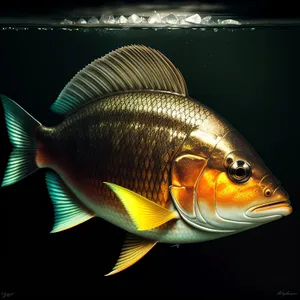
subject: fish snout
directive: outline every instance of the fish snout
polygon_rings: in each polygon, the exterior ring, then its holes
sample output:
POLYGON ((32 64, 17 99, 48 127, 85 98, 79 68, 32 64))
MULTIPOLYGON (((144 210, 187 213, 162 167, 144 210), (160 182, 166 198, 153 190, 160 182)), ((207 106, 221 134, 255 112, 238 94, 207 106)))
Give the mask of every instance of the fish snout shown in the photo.
POLYGON ((270 185, 264 190, 264 199, 263 203, 255 206, 248 210, 247 214, 251 217, 257 217, 278 216, 287 216, 292 213, 292 208, 288 193, 284 189, 281 185, 277 186, 274 190, 270 185))
POLYGON ((253 212, 260 215, 264 216, 273 215, 277 215, 286 216, 292 213, 292 208, 288 193, 280 186, 278 186, 274 191, 269 194, 267 189, 265 193, 266 198, 269 198, 269 200, 265 202, 265 203, 254 208, 253 212))
POLYGON ((274 192, 274 195, 273 195, 275 199, 273 199, 279 202, 282 202, 290 204, 289 196, 285 189, 283 187, 279 186, 274 192))
POLYGON ((289 198, 289 196, 285 189, 281 186, 280 186, 276 188, 273 194, 272 200, 274 200, 273 204, 271 204, 270 208, 273 209, 275 208, 278 212, 280 214, 283 216, 286 216, 292 213, 293 208, 292 210, 291 202, 289 198))

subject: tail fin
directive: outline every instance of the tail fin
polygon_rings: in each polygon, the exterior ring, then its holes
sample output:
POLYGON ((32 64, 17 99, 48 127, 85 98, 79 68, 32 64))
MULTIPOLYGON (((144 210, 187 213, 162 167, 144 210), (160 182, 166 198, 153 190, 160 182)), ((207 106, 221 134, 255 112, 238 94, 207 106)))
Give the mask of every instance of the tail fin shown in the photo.
POLYGON ((6 122, 9 138, 14 148, 11 153, 8 162, 6 170, 1 187, 15 183, 26 177, 38 169, 38 168, 35 162, 35 149, 36 145, 35 138, 37 128, 42 125, 20 106, 12 100, 5 96, 0 95, 4 109, 6 122))

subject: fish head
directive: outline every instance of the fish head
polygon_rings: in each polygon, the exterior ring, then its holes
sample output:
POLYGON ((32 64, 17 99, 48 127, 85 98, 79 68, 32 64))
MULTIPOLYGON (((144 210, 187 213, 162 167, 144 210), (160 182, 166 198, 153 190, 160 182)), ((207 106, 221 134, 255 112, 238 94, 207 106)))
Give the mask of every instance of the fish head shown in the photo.
POLYGON ((277 178, 271 172, 260 157, 245 139, 236 131, 231 131, 222 138, 216 146, 211 156, 196 185, 196 195, 199 211, 203 216, 206 221, 219 228, 238 230, 242 230, 260 225, 280 218, 289 215, 292 211, 288 195, 277 178))
POLYGON ((189 157, 189 162, 179 169, 184 170, 185 177, 176 168, 180 165, 179 161, 173 171, 173 186, 175 186, 171 192, 181 216, 191 225, 205 231, 231 233, 252 228, 288 215, 293 211, 291 206, 288 195, 277 178, 272 174, 263 161, 242 135, 233 130, 229 132, 217 141, 208 157, 194 155, 189 157), (180 183, 177 177, 183 178, 180 183))
POLYGON ((226 218, 240 219, 241 220, 246 219, 257 222, 267 220, 281 216, 286 216, 291 213, 291 208, 288 194, 281 185, 279 181, 262 162, 262 161, 249 152, 245 153, 237 150, 230 153, 226 158, 223 172, 220 172, 215 181, 215 195, 216 207, 220 215, 226 218))

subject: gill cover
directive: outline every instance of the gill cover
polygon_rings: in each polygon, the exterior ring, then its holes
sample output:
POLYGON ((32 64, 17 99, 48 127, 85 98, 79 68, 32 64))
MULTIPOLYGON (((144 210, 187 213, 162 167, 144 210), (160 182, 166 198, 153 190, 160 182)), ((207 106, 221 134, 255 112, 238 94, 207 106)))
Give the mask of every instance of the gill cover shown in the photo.
POLYGON ((195 209, 194 193, 195 185, 199 176, 202 172, 206 165, 206 159, 193 155, 186 154, 179 157, 174 161, 172 168, 172 184, 170 190, 172 196, 180 212, 192 218, 196 218, 195 209))
MULTIPOLYGON (((211 164, 211 159, 215 152, 216 148, 222 139, 223 137, 213 135, 201 130, 194 130, 184 144, 179 157, 173 162, 171 176, 172 184, 170 187, 170 191, 175 205, 183 219, 192 226, 205 231, 212 232, 230 233, 233 232, 232 228, 227 228, 223 226, 216 226, 216 223, 211 221, 215 216, 207 212, 206 199, 202 199, 200 200, 198 191, 203 188, 206 192, 205 198, 206 197, 213 202, 211 207, 208 208, 214 211, 214 204, 215 188, 214 183, 220 171, 218 170, 213 175, 207 179, 209 182, 203 182, 203 178, 207 175, 207 169, 209 169, 211 164), (204 204, 200 201, 204 200, 204 204)), ((219 169, 223 168, 223 157, 219 156, 218 160, 220 164, 219 169)))

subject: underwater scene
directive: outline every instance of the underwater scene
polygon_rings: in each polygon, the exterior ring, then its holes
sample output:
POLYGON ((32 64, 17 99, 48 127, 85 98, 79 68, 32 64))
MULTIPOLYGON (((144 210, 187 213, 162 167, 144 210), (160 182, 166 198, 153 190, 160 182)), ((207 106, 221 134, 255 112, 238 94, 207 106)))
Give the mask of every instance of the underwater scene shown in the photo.
POLYGON ((148 14, 109 14, 69 16, 32 23, 22 20, 0 20, 0 130, 2 143, 0 165, 2 229, 2 271, 1 298, 21 296, 140 297, 175 296, 205 298, 236 296, 298 296, 300 291, 298 274, 299 254, 299 240, 298 185, 300 180, 297 159, 300 125, 298 104, 300 59, 300 22, 296 20, 246 20, 236 16, 193 13, 187 15, 154 11, 148 14))

